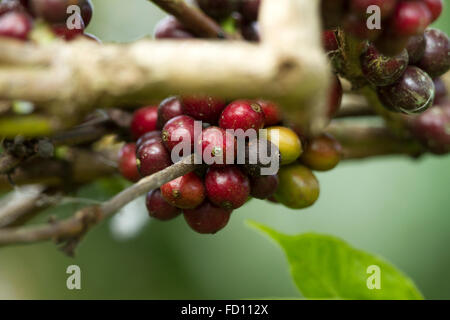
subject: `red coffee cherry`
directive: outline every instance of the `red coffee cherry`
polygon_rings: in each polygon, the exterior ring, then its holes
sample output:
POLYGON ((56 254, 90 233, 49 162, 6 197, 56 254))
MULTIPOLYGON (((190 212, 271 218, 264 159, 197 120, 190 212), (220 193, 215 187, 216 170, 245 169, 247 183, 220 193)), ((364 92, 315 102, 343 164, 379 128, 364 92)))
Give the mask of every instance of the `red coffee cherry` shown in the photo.
POLYGON ((248 177, 236 167, 231 166, 220 168, 210 168, 205 178, 205 185, 208 198, 212 203, 226 209, 236 209, 245 204, 250 194, 250 183, 248 177))
POLYGON ((84 34, 85 26, 81 19, 80 18, 81 21, 80 28, 68 29, 66 25, 67 24, 56 24, 51 26, 53 32, 56 36, 65 40, 68 41, 75 39, 75 38, 84 34))
POLYGON ((220 117, 219 124, 221 128, 226 129, 235 129, 233 130, 241 129, 244 131, 251 129, 258 130, 263 128, 265 124, 265 118, 264 113, 261 107, 258 103, 247 100, 237 100, 228 105, 223 111, 220 117))
POLYGON ((226 107, 226 102, 221 99, 209 96, 197 95, 190 96, 183 96, 183 102, 184 110, 185 114, 192 117, 197 120, 201 120, 210 124, 216 124, 222 111, 226 107))
POLYGON ((427 26, 431 23, 432 17, 431 13, 427 6, 424 2, 420 1, 407 1, 403 0, 398 3, 395 12, 391 20, 391 24, 392 32, 399 36, 411 36, 420 34, 424 32, 427 26))
POLYGON ((233 164, 236 156, 236 147, 235 138, 232 134, 227 132, 223 129, 215 126, 211 126, 203 130, 202 133, 201 141, 198 142, 202 144, 202 154, 204 162, 209 165, 222 166, 228 164, 233 164), (210 151, 210 160, 215 162, 211 163, 206 162, 205 155, 210 151))
POLYGON ((22 12, 16 12, 14 11, 6 13, 0 17, 0 37, 7 37, 14 38, 20 40, 27 40, 29 32, 31 31, 32 25, 32 21, 30 17, 26 13, 22 12))
POLYGON ((424 0, 424 2, 427 6, 430 11, 432 16, 432 21, 430 22, 433 22, 438 19, 441 14, 443 9, 443 5, 442 0, 424 0))
POLYGON ((341 82, 337 76, 333 75, 332 77, 331 84, 329 91, 328 100, 328 113, 327 113, 329 118, 333 118, 339 110, 341 106, 343 91, 342 87, 341 82))
POLYGON ((184 112, 182 102, 180 98, 176 96, 172 96, 172 97, 167 98, 161 102, 158 108, 158 128, 163 128, 164 125, 171 119, 178 116, 183 115, 184 112))
POLYGON ((123 177, 133 182, 138 181, 141 177, 138 170, 136 160, 136 145, 133 143, 128 143, 123 146, 119 153, 119 159, 118 163, 119 171, 123 177))
POLYGON ((156 141, 152 143, 143 143, 139 148, 136 155, 137 159, 138 167, 139 171, 142 176, 148 176, 160 171, 166 168, 172 164, 169 152, 167 151, 162 142, 156 141))
POLYGON ((147 143, 162 142, 161 133, 161 131, 152 131, 146 133, 139 138, 136 143, 136 149, 139 150, 139 149, 143 144, 147 143))
POLYGON ((165 145, 170 151, 179 143, 183 141, 191 144, 191 150, 194 145, 194 124, 195 120, 190 117, 185 115, 181 115, 171 119, 164 126, 162 132, 162 138, 165 145))
POLYGON ((269 176, 250 177, 251 185, 251 190, 250 195, 255 198, 260 199, 267 199, 273 196, 277 189, 279 181, 278 179, 278 175, 267 175, 269 176))
POLYGON ((168 203, 178 208, 183 209, 193 209, 199 206, 204 201, 206 194, 204 185, 202 179, 197 176, 194 172, 192 172, 169 182, 165 184, 161 187, 161 191, 164 198, 168 203))
POLYGON ((232 210, 229 210, 215 206, 208 201, 205 201, 202 205, 197 208, 193 209, 184 210, 184 217, 189 226, 195 231, 202 234, 213 234, 224 228, 227 224, 229 220, 232 210))
POLYGON ((323 46, 326 52, 335 51, 339 49, 339 45, 337 40, 336 35, 334 30, 324 30, 322 34, 322 38, 323 46))
POLYGON ((279 124, 282 120, 282 114, 279 106, 273 102, 262 100, 257 100, 256 102, 260 105, 263 111, 265 118, 265 126, 271 126, 279 124))
POLYGON ((157 127, 158 108, 154 106, 149 106, 138 109, 134 112, 132 120, 130 127, 133 138, 137 139, 144 134, 148 132, 155 131, 157 127))
POLYGON ((147 194, 146 199, 146 206, 150 217, 152 217, 162 221, 167 221, 175 218, 181 214, 181 210, 173 206, 166 202, 162 196, 160 189, 155 190, 151 191, 147 194))

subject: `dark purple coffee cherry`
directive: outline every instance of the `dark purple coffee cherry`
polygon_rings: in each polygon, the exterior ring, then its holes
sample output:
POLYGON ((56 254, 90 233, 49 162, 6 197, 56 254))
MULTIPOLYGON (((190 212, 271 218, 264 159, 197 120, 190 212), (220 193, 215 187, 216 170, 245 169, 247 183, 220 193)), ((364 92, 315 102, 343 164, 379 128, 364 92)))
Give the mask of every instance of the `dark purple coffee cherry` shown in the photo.
POLYGON ((277 174, 273 175, 269 175, 257 177, 251 177, 250 180, 251 184, 251 188, 250 195, 255 198, 260 199, 267 199, 274 195, 277 189, 279 181, 277 174))
POLYGON ((437 105, 442 105, 446 104, 449 100, 448 99, 448 92, 446 86, 444 82, 441 78, 436 78, 432 81, 434 82, 435 90, 435 95, 434 104, 437 105))
POLYGON ((360 58, 361 62, 362 71, 367 80, 375 86, 387 86, 397 81, 402 76, 408 65, 408 53, 405 48, 400 54, 390 57, 381 54, 374 45, 370 44, 360 58))
POLYGON ((442 75, 447 72, 450 68, 450 42, 448 36, 443 32, 439 30, 435 29, 427 29, 424 34, 425 38, 426 46, 425 51, 423 56, 416 65, 426 72, 427 72, 430 77, 434 78, 442 75))
POLYGON ((377 90, 379 98, 387 109, 409 114, 414 113, 419 113, 424 111, 433 104, 435 93, 434 85, 432 80, 427 73, 416 67, 409 66, 401 78, 394 84, 384 87, 378 87, 377 90))
POLYGON ((181 210, 169 204, 163 197, 160 189, 150 191, 147 195, 146 200, 146 206, 150 217, 152 217, 162 221, 166 221, 171 220, 175 218, 181 214, 181 210))
POLYGON ((407 45, 407 49, 409 57, 409 64, 414 64, 418 62, 423 56, 425 52, 426 42, 425 44, 425 39, 424 35, 416 35, 418 36, 413 36, 409 38, 407 45))
POLYGON ((167 122, 171 119, 178 116, 183 115, 184 111, 183 108, 183 104, 180 98, 176 96, 172 96, 162 101, 158 107, 158 126, 161 130, 167 122))
POLYGON ((189 226, 195 231, 202 234, 213 234, 224 228, 227 224, 229 220, 232 210, 222 208, 216 206, 212 204, 206 200, 203 204, 196 208, 192 209, 184 210, 184 217, 189 226))
POLYGON ((136 156, 138 165, 139 172, 143 177, 151 175, 166 168, 172 164, 170 154, 164 146, 162 142, 157 141, 152 143, 143 143, 136 152, 136 156))

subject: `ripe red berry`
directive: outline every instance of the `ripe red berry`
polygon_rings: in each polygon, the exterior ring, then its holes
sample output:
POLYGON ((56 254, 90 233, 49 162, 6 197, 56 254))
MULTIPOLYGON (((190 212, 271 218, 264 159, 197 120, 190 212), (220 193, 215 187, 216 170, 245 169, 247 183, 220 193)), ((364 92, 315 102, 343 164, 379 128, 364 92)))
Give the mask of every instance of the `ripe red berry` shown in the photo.
POLYGON ((180 98, 176 96, 171 97, 167 98, 166 99, 162 101, 158 107, 158 127, 161 128, 171 119, 177 116, 183 115, 184 111, 183 110, 183 106, 182 102, 180 98))
POLYGON ((424 0, 424 1, 431 13, 432 17, 432 22, 433 22, 438 19, 441 14, 443 9, 443 5, 442 0, 424 0))
POLYGON ((136 145, 133 143, 128 143, 123 146, 119 153, 119 159, 118 163, 119 171, 123 177, 133 182, 140 180, 140 175, 138 171, 136 160, 136 145))
POLYGON ((339 110, 341 106, 342 99, 343 93, 343 89, 340 81, 338 77, 334 75, 333 74, 331 82, 331 86, 329 90, 328 99, 328 111, 327 113, 329 118, 330 118, 334 117, 339 110))
POLYGON ((152 131, 146 133, 139 138, 136 143, 136 150, 140 150, 138 149, 145 143, 151 143, 158 142, 162 142, 161 133, 161 131, 152 131))
POLYGON ((202 154, 204 163, 208 165, 214 165, 219 166, 227 164, 233 164, 236 156, 236 147, 235 138, 232 134, 227 132, 221 128, 213 126, 203 129, 202 134, 201 141, 198 142, 202 144, 202 154))
POLYGON ((224 100, 217 98, 208 96, 196 95, 191 96, 183 96, 183 105, 185 114, 197 120, 201 120, 210 124, 216 124, 220 115, 226 104, 224 100))
POLYGON ((322 34, 322 39, 324 48, 326 52, 335 51, 339 49, 339 45, 334 30, 324 30, 322 34))
POLYGON ((391 24, 392 32, 400 36, 410 36, 420 34, 424 32, 427 26, 431 23, 432 17, 431 13, 426 4, 421 1, 409 1, 403 0, 398 3, 395 12, 391 20, 391 24))
POLYGON ((432 79, 423 71, 417 67, 409 66, 406 70, 401 78, 395 83, 391 85, 377 88, 378 95, 382 103, 390 110, 394 110, 406 113, 419 113, 424 111, 433 104, 435 93, 434 85, 432 79))
POLYGON ((138 109, 134 112, 132 120, 130 127, 133 138, 137 139, 144 134, 148 132, 155 131, 157 127, 158 108, 154 106, 149 106, 138 109))
POLYGON ((161 191, 164 198, 168 203, 178 208, 185 209, 193 209, 199 206, 204 200, 206 195, 205 191, 205 187, 201 178, 200 178, 193 172, 192 172, 169 182, 165 184, 161 187, 161 191))
POLYGON ((246 130, 251 129, 258 130, 263 128, 265 124, 265 118, 264 113, 261 107, 258 103, 247 100, 237 100, 228 105, 223 111, 220 117, 219 124, 221 128, 226 129, 235 129, 233 130, 241 129, 245 132, 246 130))
POLYGON ((250 183, 248 177, 240 171, 237 167, 231 166, 227 166, 222 168, 210 168, 205 178, 205 185, 208 198, 215 205, 228 209, 236 209, 244 205, 248 199, 250 192, 250 183))
POLYGON ((173 16, 167 16, 158 23, 155 28, 154 37, 157 39, 162 39, 166 38, 175 39, 189 39, 195 37, 190 31, 173 16))
POLYGON ((56 24, 51 26, 51 27, 53 31, 56 36, 65 40, 68 41, 72 40, 79 36, 83 35, 85 27, 84 23, 80 22, 80 28, 68 29, 66 25, 67 24, 56 24))
POLYGON ((267 199, 274 195, 277 189, 279 181, 277 175, 266 175, 268 176, 251 177, 251 190, 250 195, 255 198, 260 199, 267 199))
POLYGON ((420 34, 422 35, 413 36, 409 38, 406 49, 407 49, 409 58, 409 64, 414 64, 418 62, 424 56, 426 46, 424 34, 420 34))
POLYGON ((160 189, 156 189, 149 192, 146 197, 146 205, 148 212, 150 216, 159 220, 164 221, 170 220, 176 217, 181 214, 181 210, 169 204, 162 196, 160 189))
POLYGON ((447 35, 443 32, 439 30, 435 29, 427 29, 424 34, 426 46, 425 47, 425 51, 421 59, 417 64, 418 67, 427 72, 429 76, 433 78, 438 77, 442 75, 447 72, 450 68, 450 41, 447 35))
POLYGON ((342 149, 341 145, 335 138, 328 134, 323 134, 310 140, 306 147, 304 152, 300 158, 300 161, 308 167, 313 170, 320 171, 327 171, 332 169, 336 167, 340 160, 342 149))
POLYGON ((91 0, 84 0, 80 2, 81 14, 85 26, 86 28, 89 24, 92 18, 93 12, 93 6, 91 0))
POLYGON ((262 100, 257 100, 256 102, 260 105, 263 111, 265 118, 265 126, 271 126, 279 124, 282 120, 282 114, 280 108, 276 103, 268 101, 262 100))
POLYGON ((362 71, 367 80, 375 86, 384 86, 389 85, 397 81, 402 76, 408 65, 408 53, 405 48, 400 54, 390 57, 384 55, 379 52, 373 44, 369 44, 364 52, 361 56, 360 59, 362 71))
POLYGON ((224 228, 227 224, 229 220, 232 211, 222 208, 217 207, 212 204, 208 201, 205 201, 202 205, 197 208, 188 210, 184 210, 184 217, 189 226, 195 231, 202 234, 213 234, 224 228))
POLYGON ((11 12, 23 12, 25 8, 23 3, 20 2, 15 0, 3 0, 5 1, 0 1, 0 16, 6 13, 11 12))
POLYGON ((194 124, 195 120, 188 116, 182 115, 171 119, 164 126, 162 132, 162 138, 165 145, 170 151, 177 145, 181 142, 190 143, 191 147, 191 152, 194 145, 194 124))
POLYGON ((0 17, 0 36, 7 37, 15 38, 21 40, 26 40, 30 31, 32 27, 32 22, 30 18, 26 13, 22 12, 8 12, 0 17))
POLYGON ((136 155, 137 159, 138 167, 139 171, 142 176, 148 176, 160 171, 166 168, 172 164, 169 152, 167 151, 162 142, 157 141, 152 143, 143 143, 139 148, 136 155))

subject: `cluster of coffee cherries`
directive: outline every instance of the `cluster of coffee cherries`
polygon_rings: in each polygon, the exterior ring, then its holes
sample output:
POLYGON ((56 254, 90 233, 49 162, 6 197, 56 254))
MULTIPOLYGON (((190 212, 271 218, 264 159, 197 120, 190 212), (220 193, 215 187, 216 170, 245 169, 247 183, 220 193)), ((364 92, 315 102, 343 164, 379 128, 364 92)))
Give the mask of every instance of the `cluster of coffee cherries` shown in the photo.
POLYGON ((181 97, 175 96, 165 99, 157 106, 146 106, 135 111, 130 127, 131 135, 135 142, 126 143, 120 152, 119 161, 120 172, 127 179, 135 181, 165 169, 181 158, 198 151, 202 159, 196 170, 169 182, 157 189, 149 192, 146 198, 146 205, 150 216, 162 220, 171 220, 182 213, 189 226, 198 233, 215 233, 226 225, 232 212, 245 204, 251 198, 264 199, 297 209, 309 207, 316 201, 319 195, 319 183, 311 170, 327 171, 335 167, 340 159, 340 144, 330 135, 323 135, 307 140, 287 126, 283 126, 283 119, 279 108, 275 103, 261 100, 239 100, 228 102, 210 96, 196 95, 181 97), (239 146, 237 136, 229 132, 240 132, 246 133, 252 130, 260 135, 256 138, 244 139, 243 162, 238 162, 239 146), (272 167, 273 161, 278 165, 271 174, 264 174, 263 168, 272 167), (270 158, 270 161, 263 161, 262 155, 270 158), (205 155, 211 156, 212 161, 206 160, 205 155), (200 130, 196 135, 196 128, 200 130))
POLYGON ((13 38, 26 41, 29 40, 30 34, 33 29, 35 21, 41 21, 45 22, 56 37, 69 41, 79 36, 82 36, 92 40, 99 41, 94 35, 83 32, 91 20, 93 12, 92 2, 89 0, 4 0, 0 4, 0 36, 13 38), (77 5, 79 10, 73 11, 72 17, 67 13, 67 9, 72 5, 77 5), (69 18, 71 20, 69 29, 67 22, 69 18))
MULTIPOLYGON (((223 25, 231 23, 236 31, 247 41, 259 41, 260 37, 258 23, 257 19, 261 0, 196 0, 195 4, 205 13, 214 20, 223 25)), ((162 20, 157 26, 155 30, 155 38, 195 38, 194 34, 192 33, 175 18, 170 16, 162 20)))
POLYGON ((338 28, 342 28, 348 34, 362 40, 368 40, 374 43, 378 50, 384 54, 392 55, 401 52, 407 45, 410 38, 415 36, 422 35, 426 28, 440 16, 443 8, 442 0, 322 0, 321 6, 322 12, 322 20, 325 29, 330 30, 338 28), (372 16, 379 13, 380 25, 372 28, 368 28, 368 19, 372 16), (372 10, 372 6, 377 6, 376 11, 372 10))

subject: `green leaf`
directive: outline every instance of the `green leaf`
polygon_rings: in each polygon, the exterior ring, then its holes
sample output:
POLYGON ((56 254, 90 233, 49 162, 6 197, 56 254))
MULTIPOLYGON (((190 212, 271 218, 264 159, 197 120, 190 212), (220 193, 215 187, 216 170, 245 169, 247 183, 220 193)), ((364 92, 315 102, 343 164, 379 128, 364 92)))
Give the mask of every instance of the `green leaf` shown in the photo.
POLYGON ((287 256, 292 276, 296 285, 304 297, 312 299, 390 299, 409 300, 424 299, 412 281, 384 259, 353 248, 345 242, 337 238, 331 236, 309 233, 294 236, 282 234, 255 222, 250 222, 250 225, 267 234, 283 248, 287 256), (368 283, 374 284, 373 280, 376 275, 373 271, 368 272, 368 266, 379 266, 380 289, 368 289, 368 283))

